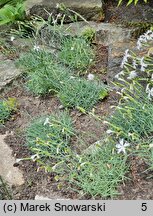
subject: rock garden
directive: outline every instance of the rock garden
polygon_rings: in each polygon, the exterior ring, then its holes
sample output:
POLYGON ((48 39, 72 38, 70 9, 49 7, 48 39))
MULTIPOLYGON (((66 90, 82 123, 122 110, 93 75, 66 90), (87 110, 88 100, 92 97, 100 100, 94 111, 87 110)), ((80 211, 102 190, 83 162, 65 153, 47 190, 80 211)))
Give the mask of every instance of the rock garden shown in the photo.
POLYGON ((118 199, 122 200, 129 199, 153 199, 153 73, 153 3, 144 1, 102 1, 98 0, 92 1, 50 1, 36 0, 31 1, 1 0, 0 5, 0 147, 0 199, 30 200, 53 199, 118 199))

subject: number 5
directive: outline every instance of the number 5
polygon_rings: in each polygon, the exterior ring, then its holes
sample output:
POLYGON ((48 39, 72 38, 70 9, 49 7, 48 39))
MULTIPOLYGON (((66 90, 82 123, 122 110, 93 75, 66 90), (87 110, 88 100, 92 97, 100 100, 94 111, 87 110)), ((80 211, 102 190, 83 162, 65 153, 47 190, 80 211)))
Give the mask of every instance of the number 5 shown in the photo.
POLYGON ((141 211, 142 209, 142 211, 146 211, 147 209, 147 203, 142 203, 141 211))

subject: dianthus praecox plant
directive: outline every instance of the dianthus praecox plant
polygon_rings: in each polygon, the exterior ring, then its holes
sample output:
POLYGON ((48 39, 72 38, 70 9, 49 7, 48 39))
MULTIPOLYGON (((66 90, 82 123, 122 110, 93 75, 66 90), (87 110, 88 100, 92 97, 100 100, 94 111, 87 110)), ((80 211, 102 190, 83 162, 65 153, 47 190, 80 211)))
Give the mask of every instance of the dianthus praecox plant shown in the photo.
POLYGON ((153 130, 153 110, 152 106, 153 94, 153 54, 152 50, 153 40, 153 31, 149 29, 146 33, 140 36, 137 42, 137 52, 135 53, 127 49, 125 52, 123 59, 121 63, 121 71, 115 77, 115 85, 118 93, 121 97, 120 98, 119 104, 115 109, 114 113, 106 123, 110 126, 109 127, 107 133, 112 134, 114 138, 118 144, 116 145, 118 153, 122 152, 125 153, 125 147, 130 146, 132 152, 132 148, 137 149, 139 148, 139 144, 147 140, 147 147, 150 151, 148 143, 153 141, 151 138, 153 130))

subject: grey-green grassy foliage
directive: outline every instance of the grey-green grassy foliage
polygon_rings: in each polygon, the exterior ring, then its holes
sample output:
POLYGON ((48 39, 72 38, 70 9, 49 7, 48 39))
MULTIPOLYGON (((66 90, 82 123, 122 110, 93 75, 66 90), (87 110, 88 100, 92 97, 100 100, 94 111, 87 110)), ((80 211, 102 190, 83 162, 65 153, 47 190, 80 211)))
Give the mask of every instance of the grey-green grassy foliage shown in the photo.
POLYGON ((27 73, 27 86, 30 91, 37 95, 42 95, 47 94, 50 92, 54 92, 54 93, 59 91, 63 82, 67 83, 68 79, 69 79, 70 73, 68 69, 57 63, 51 54, 52 53, 47 52, 43 50, 44 51, 39 50, 41 51, 32 51, 22 56, 21 57, 18 63, 20 65, 24 68, 27 73))
POLYGON ((19 61, 17 61, 17 64, 22 67, 23 67, 24 71, 28 73, 32 73, 36 71, 37 71, 37 69, 44 67, 46 68, 51 64, 53 63, 53 59, 52 55, 48 52, 44 50, 40 51, 33 50, 31 49, 30 51, 21 55, 19 61))
POLYGON ((81 73, 85 72, 88 68, 93 62, 94 58, 94 52, 90 45, 86 41, 86 40, 80 37, 81 38, 78 37, 74 38, 66 38, 64 39, 61 47, 61 51, 59 53, 59 60, 73 69, 73 68, 78 70, 81 73))
POLYGON ((130 101, 130 99, 121 103, 120 105, 116 107, 116 109, 114 113, 111 117, 109 123, 110 121, 110 127, 113 132, 118 136, 120 136, 124 138, 129 141, 140 139, 144 137, 150 137, 153 131, 153 109, 152 102, 147 98, 147 94, 145 93, 143 88, 141 88, 139 97, 133 97, 130 101))
POLYGON ((18 64, 22 66, 27 74, 27 86, 34 94, 39 95, 43 95, 47 94, 51 92, 58 93, 60 100, 64 106, 72 108, 81 107, 88 110, 92 108, 98 100, 102 99, 107 96, 108 92, 106 89, 105 85, 102 84, 95 81, 89 81, 82 78, 76 77, 75 76, 73 80, 73 74, 70 69, 58 63, 57 59, 50 53, 42 50, 35 50, 23 55, 19 60, 18 64))
POLYGON ((68 146, 70 145, 70 138, 74 135, 74 131, 72 121, 68 114, 65 112, 61 112, 63 113, 53 114, 49 116, 44 116, 39 118, 32 121, 26 131, 26 137, 27 143, 32 152, 39 155, 40 157, 40 162, 46 161, 48 158, 57 160, 59 157, 60 159, 65 156, 64 155, 68 146))
POLYGON ((99 196, 102 197, 113 197, 117 195, 117 187, 125 178, 125 174, 128 169, 126 162, 127 157, 122 155, 116 154, 114 147, 110 144, 106 144, 101 146, 95 153, 78 155, 73 151, 70 145, 70 138, 75 134, 70 117, 65 113, 61 113, 60 116, 53 115, 48 117, 49 121, 45 126, 46 117, 42 117, 33 121, 27 129, 26 135, 27 139, 27 143, 33 153, 38 154, 40 158, 37 161, 48 171, 53 171, 57 174, 55 178, 58 182, 60 180, 68 182, 71 189, 76 191, 79 193, 82 191, 84 195, 87 194, 93 197, 99 196))
POLYGON ((127 156, 116 154, 114 147, 110 142, 106 144, 102 144, 100 148, 99 148, 94 152, 86 154, 78 155, 71 151, 67 155, 62 162, 57 164, 54 171, 57 173, 56 179, 58 180, 60 179, 68 182, 70 189, 79 192, 80 196, 89 195, 92 197, 96 197, 97 196, 102 198, 107 197, 114 197, 118 194, 117 189, 118 185, 125 180, 125 174, 127 173, 129 166, 126 164, 127 156))
POLYGON ((80 107, 86 110, 90 110, 98 101, 99 100, 105 98, 108 94, 106 87, 100 83, 99 83, 95 81, 91 81, 81 78, 83 79, 80 79, 76 78, 72 79, 67 83, 62 86, 61 90, 58 95, 61 102, 65 107, 73 108, 76 107, 80 107))
POLYGON ((118 194, 117 190, 117 186, 125 179, 125 175, 128 169, 126 162, 127 157, 126 156, 122 156, 113 151, 113 146, 110 144, 106 144, 108 145, 103 145, 98 151, 89 155, 84 156, 82 160, 82 166, 81 166, 79 171, 74 175, 74 178, 71 183, 78 187, 79 189, 83 191, 84 194, 89 194, 93 197, 97 196, 104 197, 113 197, 118 194))
MULTIPOLYGON (((145 97, 135 101, 134 100, 122 103, 119 107, 117 107, 113 115, 112 116, 109 120, 109 129, 113 131, 112 137, 113 136, 116 140, 120 137, 121 137, 130 142, 130 145, 129 154, 140 156, 138 157, 145 161, 145 162, 152 170, 153 166, 153 149, 151 145, 151 144, 153 140, 152 136, 153 130, 153 109, 152 102, 150 101, 145 97)), ((142 96, 144 92, 142 91, 142 96)))
POLYGON ((148 31, 138 39, 137 47, 143 49, 148 50, 148 54, 143 56, 134 53, 127 50, 124 58, 122 63, 123 71, 116 76, 118 80, 115 84, 118 88, 120 92, 119 93, 121 96, 120 102, 117 106, 112 116, 109 118, 108 123, 109 128, 112 132, 112 136, 116 140, 121 138, 129 142, 130 146, 129 153, 133 155, 139 155, 141 159, 147 163, 149 168, 153 167, 152 135, 153 131, 153 122, 152 89, 153 91, 152 84, 153 84, 152 77, 153 68, 152 70, 153 57, 149 54, 150 50, 151 43, 153 39, 153 31, 148 31))

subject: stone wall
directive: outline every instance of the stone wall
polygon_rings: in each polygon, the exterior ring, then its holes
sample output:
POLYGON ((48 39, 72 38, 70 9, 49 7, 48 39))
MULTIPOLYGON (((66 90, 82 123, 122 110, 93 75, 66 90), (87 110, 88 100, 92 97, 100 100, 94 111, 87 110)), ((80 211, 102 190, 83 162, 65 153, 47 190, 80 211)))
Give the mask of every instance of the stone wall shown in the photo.
POLYGON ((37 15, 42 17, 45 19, 49 18, 48 17, 48 13, 46 11, 50 12, 49 13, 57 14, 60 12, 61 14, 61 12, 57 7, 57 3, 59 4, 63 3, 64 5, 70 9, 75 11, 82 15, 85 19, 97 21, 97 20, 101 19, 102 15, 102 4, 101 0, 91 0, 93 1, 87 0, 64 0, 57 0, 59 1, 51 0, 27 0, 26 3, 26 7, 29 11, 31 16, 32 15, 37 15))

